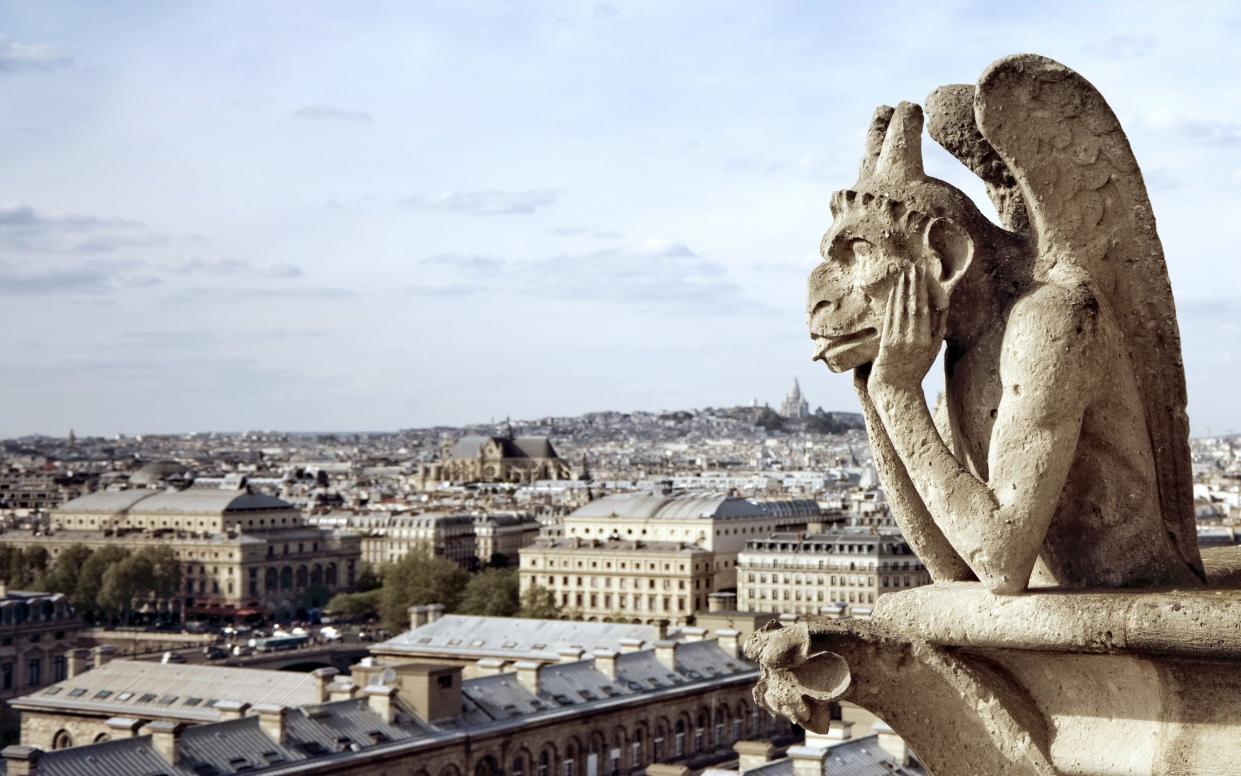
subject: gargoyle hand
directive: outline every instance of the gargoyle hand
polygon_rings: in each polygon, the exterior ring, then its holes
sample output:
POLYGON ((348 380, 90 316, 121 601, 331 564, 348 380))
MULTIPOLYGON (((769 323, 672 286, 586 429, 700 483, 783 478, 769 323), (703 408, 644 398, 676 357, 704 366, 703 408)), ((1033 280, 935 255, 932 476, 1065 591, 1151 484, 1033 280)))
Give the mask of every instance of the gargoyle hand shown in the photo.
POLYGON ((906 388, 919 386, 935 360, 943 342, 947 314, 934 308, 927 267, 920 263, 915 263, 901 273, 891 290, 881 332, 879 354, 874 362, 869 379, 871 384, 906 388))
POLYGON ((744 647, 747 657, 760 664, 762 675, 754 690, 754 699, 759 706, 815 732, 826 733, 830 724, 830 703, 843 695, 852 681, 847 664, 839 655, 824 651, 814 653, 810 652, 810 634, 806 623, 796 623, 787 627, 773 620, 751 636, 744 647))

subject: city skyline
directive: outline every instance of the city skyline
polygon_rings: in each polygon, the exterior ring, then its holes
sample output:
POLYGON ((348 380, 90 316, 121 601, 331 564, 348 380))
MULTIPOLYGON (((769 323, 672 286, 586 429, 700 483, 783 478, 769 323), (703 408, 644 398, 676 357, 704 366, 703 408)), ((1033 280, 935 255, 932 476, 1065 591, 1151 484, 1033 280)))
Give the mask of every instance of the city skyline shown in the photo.
MULTIPOLYGON (((1194 435, 1241 428, 1231 389, 1241 378, 1237 349, 1241 275, 1225 224, 1241 202, 1241 98, 1227 81, 1241 61, 1231 41, 1241 29, 1241 13, 1220 2, 1186 14, 1171 7, 1049 5, 994 13, 978 2, 943 7, 819 8, 801 4, 462 6, 381 7, 362 16, 347 6, 247 4, 9 6, 0 11, 0 89, 11 109, 0 127, 6 182, 0 189, 1 401, 0 435, 151 433, 220 429, 389 429, 474 423, 487 416, 523 418, 745 404, 754 395, 775 407, 795 377, 815 407, 856 412, 850 381, 811 364, 802 303, 832 191, 852 183, 867 119, 876 101, 921 100, 937 84, 975 81, 982 63, 1022 49, 1047 54, 1079 70, 1107 95, 1130 137, 1150 190, 1177 299, 1194 435)), ((973 176, 927 139, 928 171, 963 187, 991 213, 973 176)))

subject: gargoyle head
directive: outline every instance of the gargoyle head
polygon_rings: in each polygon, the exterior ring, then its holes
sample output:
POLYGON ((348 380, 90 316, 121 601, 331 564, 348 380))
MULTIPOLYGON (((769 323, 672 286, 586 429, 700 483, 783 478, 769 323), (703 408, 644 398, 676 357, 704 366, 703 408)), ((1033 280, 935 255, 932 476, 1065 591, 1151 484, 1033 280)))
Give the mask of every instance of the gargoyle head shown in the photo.
POLYGON ((987 222, 970 199, 953 186, 925 174, 921 156, 922 111, 916 104, 902 103, 895 109, 881 106, 873 119, 859 179, 853 188, 835 193, 831 201, 833 224, 821 242, 822 262, 810 273, 808 307, 810 334, 815 343, 814 359, 824 361, 831 371, 842 372, 873 361, 878 356, 880 331, 890 291, 898 276, 912 262, 925 262, 929 267, 935 306, 946 311, 952 291, 970 267, 975 251, 975 225, 987 222))

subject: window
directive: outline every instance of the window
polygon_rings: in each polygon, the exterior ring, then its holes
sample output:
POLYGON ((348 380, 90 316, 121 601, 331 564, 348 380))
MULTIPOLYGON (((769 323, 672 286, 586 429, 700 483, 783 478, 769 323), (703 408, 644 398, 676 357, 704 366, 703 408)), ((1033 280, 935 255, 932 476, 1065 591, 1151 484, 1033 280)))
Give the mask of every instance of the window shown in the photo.
POLYGON ((67 678, 67 663, 65 655, 59 655, 54 657, 52 662, 53 668, 53 681, 56 682, 62 681, 67 678))
POLYGON ((42 658, 34 658, 29 660, 28 665, 28 686, 38 686, 41 682, 42 658))

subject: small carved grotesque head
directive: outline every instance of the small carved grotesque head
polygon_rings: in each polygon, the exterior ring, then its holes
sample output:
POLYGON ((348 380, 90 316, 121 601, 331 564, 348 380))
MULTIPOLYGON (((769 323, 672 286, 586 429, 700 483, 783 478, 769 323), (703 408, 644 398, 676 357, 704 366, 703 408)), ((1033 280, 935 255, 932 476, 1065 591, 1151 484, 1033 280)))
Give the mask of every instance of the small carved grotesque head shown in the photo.
POLYGON ((891 290, 901 272, 914 262, 927 262, 936 309, 946 311, 951 292, 971 264, 975 243, 970 227, 983 217, 967 196, 945 182, 924 175, 921 153, 922 112, 919 106, 903 102, 897 109, 879 108, 874 119, 859 179, 853 188, 835 193, 831 201, 833 224, 821 242, 822 262, 810 273, 808 308, 810 332, 815 344, 814 358, 839 373, 873 361, 878 355, 880 331, 891 290))

